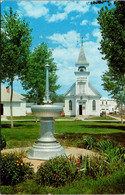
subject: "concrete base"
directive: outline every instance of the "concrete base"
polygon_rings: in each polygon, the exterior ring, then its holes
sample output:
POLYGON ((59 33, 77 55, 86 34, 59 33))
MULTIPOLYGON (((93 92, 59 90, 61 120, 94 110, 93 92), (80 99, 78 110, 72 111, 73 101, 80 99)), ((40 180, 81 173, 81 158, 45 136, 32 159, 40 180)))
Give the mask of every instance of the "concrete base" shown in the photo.
POLYGON ((49 143, 39 142, 35 144, 34 144, 32 148, 28 151, 28 156, 26 156, 30 159, 48 160, 51 158, 53 158, 57 156, 64 155, 68 155, 65 153, 65 149, 59 144, 61 143, 55 142, 49 143))

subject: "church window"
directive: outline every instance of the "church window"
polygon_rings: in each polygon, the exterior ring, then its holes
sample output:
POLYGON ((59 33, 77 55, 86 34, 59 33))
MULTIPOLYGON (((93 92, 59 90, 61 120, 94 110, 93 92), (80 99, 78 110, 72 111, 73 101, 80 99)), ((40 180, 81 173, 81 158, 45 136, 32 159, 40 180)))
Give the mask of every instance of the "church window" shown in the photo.
POLYGON ((86 67, 82 66, 81 66, 77 69, 81 72, 82 72, 86 71, 86 67))
POLYGON ((72 110, 72 101, 70 99, 69 104, 69 110, 72 110))
POLYGON ((93 111, 96 110, 96 102, 97 101, 93 100, 92 105, 92 109, 93 111))

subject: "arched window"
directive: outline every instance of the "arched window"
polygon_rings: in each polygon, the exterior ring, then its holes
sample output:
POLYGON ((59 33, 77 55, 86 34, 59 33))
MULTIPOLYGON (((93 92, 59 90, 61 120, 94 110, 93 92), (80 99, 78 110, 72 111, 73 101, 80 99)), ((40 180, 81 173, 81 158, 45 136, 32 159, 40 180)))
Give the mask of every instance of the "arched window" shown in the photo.
POLYGON ((93 111, 96 110, 96 102, 97 101, 93 100, 92 105, 92 109, 93 111))
POLYGON ((72 110, 72 102, 73 101, 69 100, 69 110, 72 110))

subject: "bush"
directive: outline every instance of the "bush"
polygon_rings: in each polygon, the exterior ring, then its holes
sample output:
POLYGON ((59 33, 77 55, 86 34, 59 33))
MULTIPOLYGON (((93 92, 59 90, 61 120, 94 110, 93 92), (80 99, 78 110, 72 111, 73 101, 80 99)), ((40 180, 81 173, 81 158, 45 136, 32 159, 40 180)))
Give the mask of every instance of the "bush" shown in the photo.
POLYGON ((86 166, 86 173, 85 171, 86 176, 90 176, 88 177, 93 178, 95 179, 99 177, 100 177, 100 178, 105 176, 109 174, 110 173, 110 169, 109 164, 103 157, 97 157, 89 158, 88 156, 86 166))
POLYGON ((114 141, 110 140, 103 140, 101 141, 100 141, 98 145, 99 149, 100 150, 105 152, 108 148, 109 150, 119 145, 114 141))
POLYGON ((94 182, 93 180, 91 183, 91 194, 124 194, 125 192, 125 168, 121 169, 123 170, 117 171, 114 173, 106 177, 99 179, 98 180, 94 182))
POLYGON ((28 178, 32 176, 33 176, 33 168, 32 168, 30 163, 25 163, 22 158, 22 156, 21 154, 17 155, 15 153, 11 153, 9 154, 2 154, 1 157, 1 184, 4 185, 14 185, 19 183, 20 182, 24 181, 28 178))
POLYGON ((78 147, 80 147, 91 150, 92 148, 96 147, 97 143, 97 142, 96 138, 89 136, 85 138, 80 142, 78 143, 78 147))
POLYGON ((5 136, 2 136, 1 134, 1 150, 5 148, 6 148, 6 140, 5 136))
POLYGON ((75 158, 68 158, 65 156, 58 156, 60 157, 53 158, 48 161, 47 161, 43 164, 41 164, 36 174, 36 182, 41 185, 46 186, 44 185, 56 187, 66 185, 64 184, 69 183, 71 182, 75 179, 77 178, 77 179, 82 177, 84 173, 84 170, 85 162, 80 160, 81 159, 76 160, 75 158))

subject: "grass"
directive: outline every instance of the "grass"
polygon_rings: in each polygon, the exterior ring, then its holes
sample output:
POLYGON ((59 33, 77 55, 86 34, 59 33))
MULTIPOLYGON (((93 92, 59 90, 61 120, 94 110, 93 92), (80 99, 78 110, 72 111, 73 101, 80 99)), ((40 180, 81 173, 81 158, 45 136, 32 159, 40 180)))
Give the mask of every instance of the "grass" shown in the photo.
MULTIPOLYGON (((86 176, 80 180, 76 180, 71 183, 59 188, 49 187, 45 186, 45 187, 39 185, 35 182, 34 178, 30 180, 27 180, 23 183, 13 186, 1 186, 1 190, 2 194, 60 194, 125 194, 125 169, 123 166, 123 170, 119 170, 105 177, 97 178, 96 180, 90 178, 86 176)), ((77 146, 77 142, 87 135, 91 135, 99 138, 100 140, 103 136, 106 139, 111 136, 113 140, 115 139, 120 142, 124 144, 125 134, 125 125, 118 122, 104 121, 98 121, 94 122, 90 121, 64 121, 66 122, 60 121, 55 121, 55 128, 54 132, 56 137, 58 141, 60 141, 62 145, 67 146, 77 146)), ((7 148, 30 146, 39 138, 40 134, 40 122, 19 122, 15 121, 13 130, 10 127, 10 122, 2 122, 1 134, 6 136, 7 143, 7 148)))
MULTIPOLYGON (((13 120, 31 120, 29 119, 34 120, 37 118, 33 115, 29 115, 25 116, 17 116, 13 117, 13 120)), ((107 118, 103 117, 96 117, 84 118, 87 120, 116 120, 111 117, 107 116, 105 117, 107 118)), ((69 117, 62 116, 58 117, 55 117, 55 119, 69 119, 70 120, 76 118, 74 117, 69 117)), ((10 120, 10 117, 7 117, 8 120, 10 120)))
MULTIPOLYGON (((108 122, 99 121, 101 122, 81 121, 56 121, 55 124, 54 130, 55 136, 63 145, 76 146, 76 142, 80 139, 82 139, 82 136, 88 135, 99 136, 107 135, 111 136, 112 135, 116 137, 117 139, 118 135, 120 135, 119 139, 121 139, 121 140, 125 138, 125 124, 123 124, 116 122, 117 123, 113 122, 106 121, 108 122), (73 137, 74 141, 70 141, 73 137)), ((1 129, 1 134, 6 136, 7 143, 7 147, 9 148, 18 147, 22 147, 31 146, 40 136, 40 122, 19 122, 15 121, 14 124, 14 128, 10 129, 10 122, 5 122, 1 122, 1 124, 2 128, 1 129)))
POLYGON ((107 116, 105 117, 94 117, 86 118, 86 120, 116 120, 114 118, 107 116))
POLYGON ((70 184, 63 187, 53 188, 55 187, 41 187, 40 185, 36 184, 34 180, 27 180, 26 182, 18 184, 19 185, 13 186, 1 186, 1 190, 2 194, 46 194, 50 194, 48 193, 55 194, 124 194, 125 192, 125 170, 123 167, 123 170, 117 171, 114 173, 106 177, 97 179, 98 180, 93 180, 89 178, 86 177, 79 180, 76 180, 70 184))
MULTIPOLYGON (((13 117, 13 120, 26 120, 29 119, 27 120, 32 119, 36 119, 36 117, 32 115, 28 115, 26 116, 17 116, 13 117)), ((10 120, 10 117, 7 117, 8 120, 10 120)))

